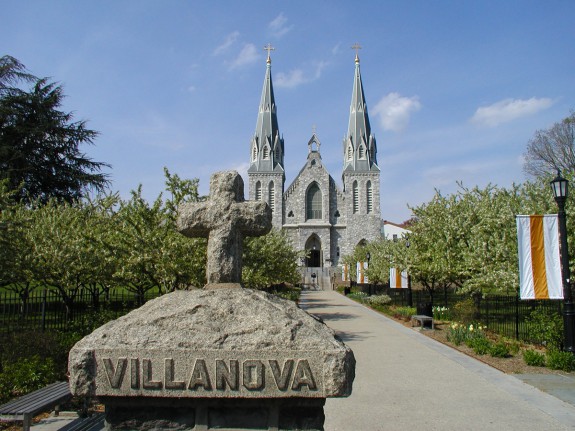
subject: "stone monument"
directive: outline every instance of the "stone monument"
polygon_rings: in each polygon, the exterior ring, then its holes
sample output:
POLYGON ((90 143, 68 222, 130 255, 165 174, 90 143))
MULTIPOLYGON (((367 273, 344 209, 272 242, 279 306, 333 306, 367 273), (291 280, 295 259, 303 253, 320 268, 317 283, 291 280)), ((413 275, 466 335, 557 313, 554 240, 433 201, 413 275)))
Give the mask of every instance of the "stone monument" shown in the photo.
POLYGON ((188 204, 181 209, 177 227, 188 236, 208 236, 207 288, 190 291, 177 291, 150 301, 140 308, 101 327, 75 345, 69 356, 70 387, 73 394, 99 398, 106 407, 106 430, 208 430, 212 429, 323 430, 324 417, 323 408, 327 397, 345 397, 351 394, 355 368, 353 352, 337 339, 328 327, 293 303, 264 292, 241 288, 241 252, 243 235, 263 235, 270 230, 271 213, 267 204, 260 202, 243 202, 243 181, 236 172, 214 173, 210 183, 210 198, 207 202, 188 204))

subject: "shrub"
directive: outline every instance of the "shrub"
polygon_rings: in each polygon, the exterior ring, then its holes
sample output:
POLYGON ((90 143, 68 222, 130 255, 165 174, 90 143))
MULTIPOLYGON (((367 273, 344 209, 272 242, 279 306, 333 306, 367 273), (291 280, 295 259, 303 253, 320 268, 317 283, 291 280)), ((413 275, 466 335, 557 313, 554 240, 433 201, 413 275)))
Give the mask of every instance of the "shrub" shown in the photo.
POLYGON ((562 350, 563 344, 563 320, 559 314, 546 309, 538 308, 531 312, 530 316, 527 318, 527 322, 530 326, 530 332, 532 341, 545 345, 549 350, 562 350))
POLYGON ((488 353, 493 357, 506 358, 510 356, 510 350, 508 346, 505 342, 501 341, 491 346, 488 353))
POLYGON ((466 345, 471 348, 472 348, 475 353, 479 355, 484 355, 490 352, 492 348, 492 344, 487 338, 483 337, 474 337, 466 339, 466 345))
POLYGON ((544 367, 545 365, 545 355, 536 351, 532 350, 525 350, 523 353, 523 358, 526 364, 532 366, 540 367, 544 367))
POLYGON ((11 399, 41 388, 57 380, 58 376, 54 362, 51 358, 42 358, 36 355, 28 358, 24 358, 16 362, 4 363, 3 371, 0 375, 0 403, 3 403, 11 399))
POLYGON ((352 293, 348 294, 348 297, 357 300, 361 300, 359 301, 365 300, 368 296, 368 294, 363 292, 359 292, 359 291, 357 292, 350 292, 352 293))
POLYGON ((474 302, 472 298, 468 298, 455 304, 452 310, 452 318, 460 322, 467 323, 471 323, 475 319, 476 309, 474 302))
POLYGON ((371 305, 379 306, 383 306, 388 304, 391 302, 391 298, 387 295, 383 294, 381 295, 374 295, 366 298, 365 301, 371 305))
POLYGON ((411 316, 416 314, 416 308, 414 307, 409 307, 405 306, 407 307, 397 307, 393 310, 394 314, 401 316, 399 317, 407 318, 411 318, 411 316))
POLYGON ((573 353, 565 351, 552 350, 548 351, 546 361, 548 368, 558 370, 567 371, 565 372, 575 371, 575 356, 573 353))

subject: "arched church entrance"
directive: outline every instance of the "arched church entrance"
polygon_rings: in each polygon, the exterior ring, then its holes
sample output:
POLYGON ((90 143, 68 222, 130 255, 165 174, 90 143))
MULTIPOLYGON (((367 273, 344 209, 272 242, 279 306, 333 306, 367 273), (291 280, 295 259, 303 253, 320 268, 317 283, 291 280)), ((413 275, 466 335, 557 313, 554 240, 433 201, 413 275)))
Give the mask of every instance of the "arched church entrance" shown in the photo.
POLYGON ((308 239, 305 245, 305 249, 308 256, 306 260, 306 267, 322 267, 322 257, 321 240, 316 234, 312 234, 308 239))

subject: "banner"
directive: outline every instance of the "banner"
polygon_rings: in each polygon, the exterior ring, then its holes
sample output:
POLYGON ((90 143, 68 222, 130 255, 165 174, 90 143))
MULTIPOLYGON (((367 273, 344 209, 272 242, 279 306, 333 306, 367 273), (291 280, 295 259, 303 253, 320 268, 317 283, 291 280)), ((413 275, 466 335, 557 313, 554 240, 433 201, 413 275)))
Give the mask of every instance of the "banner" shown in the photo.
POLYGON ((368 262, 357 262, 357 283, 362 284, 364 284, 369 283, 366 271, 368 268, 368 262))
POLYGON ((558 215, 518 215, 516 219, 517 223, 520 291, 520 299, 563 299, 563 291, 559 248, 558 215))
POLYGON ((347 264, 343 264, 342 267, 342 281, 346 282, 349 281, 350 281, 349 269, 349 265, 347 264))
POLYGON ((390 288, 408 288, 408 278, 407 271, 402 271, 400 272, 398 268, 390 268, 390 288))

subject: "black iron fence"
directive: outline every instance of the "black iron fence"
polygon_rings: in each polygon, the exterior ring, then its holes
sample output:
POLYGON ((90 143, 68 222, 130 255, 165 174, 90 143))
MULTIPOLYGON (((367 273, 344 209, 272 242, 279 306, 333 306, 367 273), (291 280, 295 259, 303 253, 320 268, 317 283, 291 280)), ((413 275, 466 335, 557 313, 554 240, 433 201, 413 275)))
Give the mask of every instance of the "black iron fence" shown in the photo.
MULTIPOLYGON (((432 298, 428 290, 412 290, 412 301, 413 307, 422 308, 426 305, 435 307, 446 307, 446 315, 452 315, 459 307, 459 312, 465 312, 463 302, 466 301, 469 306, 472 319, 483 324, 490 330, 506 337, 529 342, 541 342, 535 338, 533 325, 529 319, 534 310, 544 310, 553 316, 562 321, 562 300, 520 300, 518 296, 492 295, 477 295, 471 297, 456 293, 452 289, 435 291, 432 298)), ((358 285, 359 289, 366 293, 388 294, 392 300, 391 304, 399 306, 408 306, 408 289, 393 289, 383 286, 376 286, 358 285)))
POLYGON ((119 315, 127 311, 137 308, 141 303, 158 295, 157 290, 146 292, 145 298, 140 298, 135 294, 124 289, 112 289, 106 294, 100 294, 95 298, 89 290, 81 289, 74 294, 73 301, 67 307, 60 294, 56 290, 38 288, 34 290, 24 299, 16 293, 11 291, 0 292, 0 331, 33 330, 65 330, 72 324, 94 312, 107 311, 119 315))

